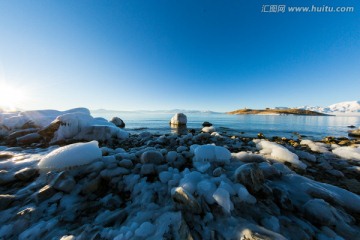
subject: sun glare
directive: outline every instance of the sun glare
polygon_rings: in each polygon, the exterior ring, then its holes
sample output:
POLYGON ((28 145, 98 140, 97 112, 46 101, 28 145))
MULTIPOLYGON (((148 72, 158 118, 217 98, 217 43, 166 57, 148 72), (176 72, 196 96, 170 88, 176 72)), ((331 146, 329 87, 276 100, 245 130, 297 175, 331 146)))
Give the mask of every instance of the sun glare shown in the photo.
POLYGON ((15 87, 5 83, 0 83, 0 107, 4 110, 11 111, 16 110, 23 101, 24 101, 25 97, 24 92, 21 88, 15 87))

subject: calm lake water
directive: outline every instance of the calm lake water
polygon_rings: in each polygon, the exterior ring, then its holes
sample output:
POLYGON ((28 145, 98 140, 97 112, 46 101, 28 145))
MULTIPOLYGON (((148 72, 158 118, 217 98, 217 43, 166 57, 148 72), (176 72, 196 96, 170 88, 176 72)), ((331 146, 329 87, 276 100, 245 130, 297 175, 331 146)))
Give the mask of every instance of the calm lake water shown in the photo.
MULTIPOLYGON (((310 139, 320 139, 326 136, 337 136, 335 137, 347 136, 348 126, 353 125, 359 128, 360 124, 360 116, 348 117, 350 116, 305 116, 283 115, 235 115, 206 113, 187 113, 188 122, 187 127, 190 128, 200 129, 203 122, 208 121, 212 123, 218 132, 227 132, 228 134, 241 133, 245 136, 255 137, 260 131, 267 137, 277 136, 284 137, 295 137, 294 131, 310 139)), ((102 117, 110 120, 113 116, 117 116, 124 120, 126 124, 126 129, 131 133, 138 133, 143 130, 155 133, 170 133, 171 129, 169 125, 169 122, 174 113, 168 113, 129 112, 123 113, 115 112, 97 113, 95 112, 91 114, 95 117, 102 117)))

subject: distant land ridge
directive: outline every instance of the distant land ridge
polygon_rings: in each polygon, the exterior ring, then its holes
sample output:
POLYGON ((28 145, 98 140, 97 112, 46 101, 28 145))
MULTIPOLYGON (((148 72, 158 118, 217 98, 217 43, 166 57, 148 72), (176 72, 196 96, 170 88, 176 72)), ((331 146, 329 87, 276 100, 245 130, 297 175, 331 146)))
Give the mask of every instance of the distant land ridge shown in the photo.
POLYGON ((264 109, 250 109, 244 108, 246 109, 241 109, 229 112, 227 112, 227 114, 240 115, 252 114, 265 115, 269 114, 269 115, 273 114, 286 115, 300 115, 319 116, 330 116, 329 114, 321 113, 315 111, 300 109, 293 108, 291 109, 272 109, 268 108, 264 109))

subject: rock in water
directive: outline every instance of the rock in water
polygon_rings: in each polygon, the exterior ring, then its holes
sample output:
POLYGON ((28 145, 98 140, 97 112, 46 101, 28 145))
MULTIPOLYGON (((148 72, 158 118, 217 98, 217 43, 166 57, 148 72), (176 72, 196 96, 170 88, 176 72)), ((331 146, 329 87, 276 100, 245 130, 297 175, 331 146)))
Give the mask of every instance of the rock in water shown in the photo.
POLYGON ((185 114, 181 113, 177 113, 171 118, 170 123, 171 125, 178 126, 185 126, 187 123, 187 118, 185 114))
POLYGON ((125 128, 125 124, 123 120, 118 117, 114 117, 109 121, 118 127, 121 128, 125 128))
POLYGON ((47 155, 37 164, 40 169, 45 169, 49 170, 56 169, 62 169, 74 167, 87 164, 92 162, 102 156, 102 154, 97 141, 93 141, 86 143, 77 143, 58 148, 47 155))
POLYGON ((354 137, 360 137, 360 127, 359 129, 353 130, 348 131, 348 135, 354 137))
POLYGON ((213 124, 207 121, 206 121, 202 123, 202 126, 205 127, 211 127, 213 124))

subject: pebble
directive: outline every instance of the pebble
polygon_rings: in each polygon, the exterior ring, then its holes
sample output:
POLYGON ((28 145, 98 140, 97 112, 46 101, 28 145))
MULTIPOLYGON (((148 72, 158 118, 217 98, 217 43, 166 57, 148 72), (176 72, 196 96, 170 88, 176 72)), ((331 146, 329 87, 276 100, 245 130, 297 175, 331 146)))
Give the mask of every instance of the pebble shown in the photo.
POLYGON ((151 151, 145 151, 141 156, 141 162, 144 163, 149 163, 158 164, 162 163, 164 159, 162 154, 160 152, 156 151, 149 150, 151 151))
POLYGON ((128 159, 124 159, 122 160, 118 163, 119 167, 124 167, 122 168, 130 169, 134 166, 132 161, 128 159))
POLYGON ((143 164, 141 167, 140 174, 143 175, 150 175, 155 173, 155 168, 154 164, 150 163, 146 164, 143 164))

